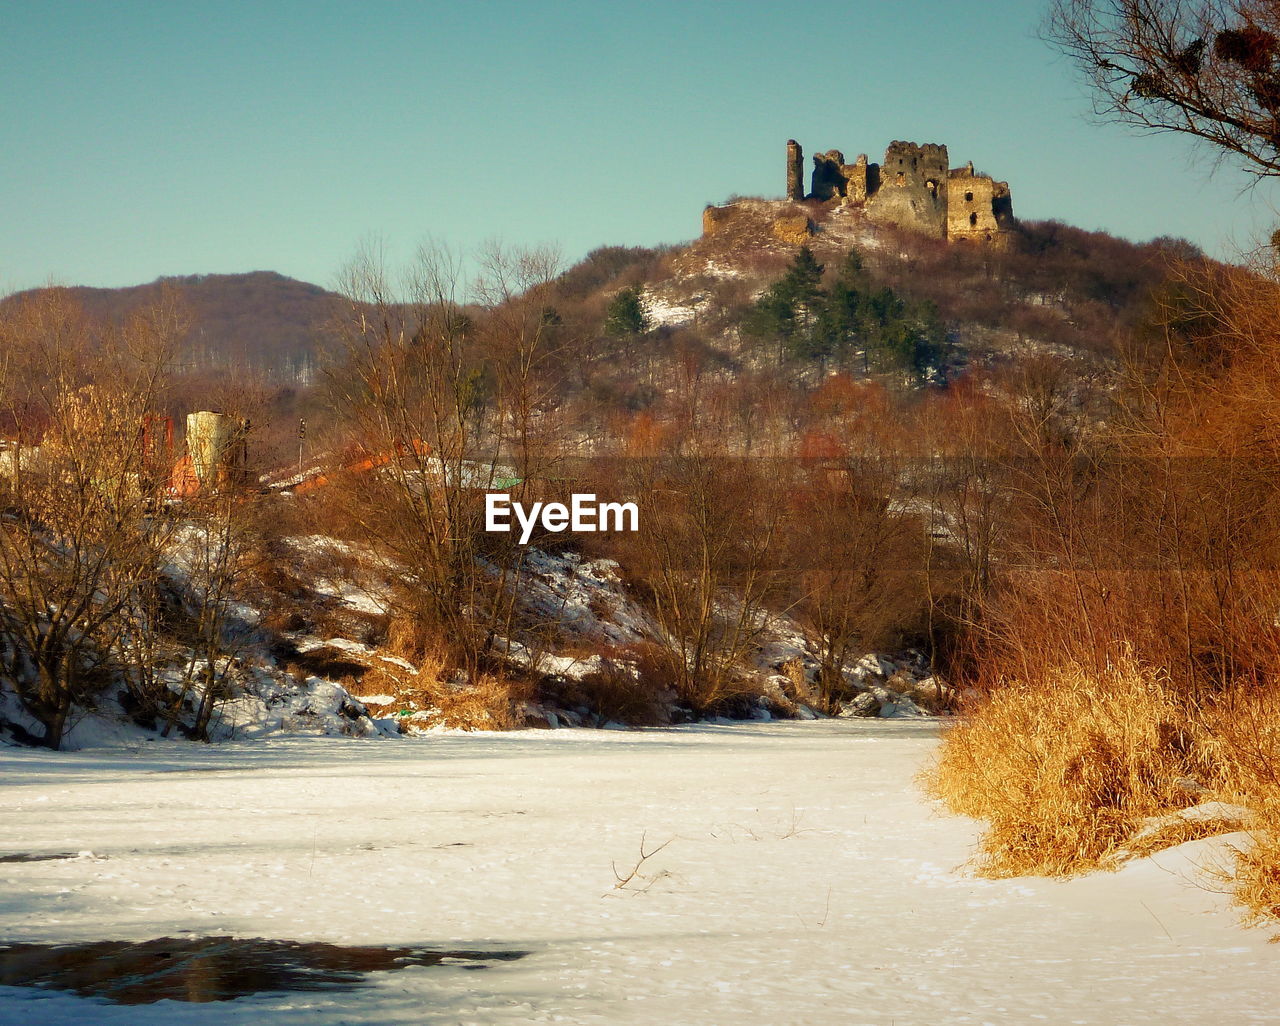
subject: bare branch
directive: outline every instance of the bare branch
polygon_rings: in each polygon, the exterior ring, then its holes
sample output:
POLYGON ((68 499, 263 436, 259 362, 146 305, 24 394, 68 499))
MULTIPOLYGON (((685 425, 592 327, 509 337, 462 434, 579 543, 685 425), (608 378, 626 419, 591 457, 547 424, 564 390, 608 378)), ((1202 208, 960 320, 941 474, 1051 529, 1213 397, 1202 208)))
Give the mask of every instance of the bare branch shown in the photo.
POLYGON ((1077 65, 1093 86, 1096 113, 1103 118, 1147 130, 1187 134, 1244 159, 1247 169, 1260 178, 1280 176, 1280 5, 1264 0, 1055 0, 1043 30, 1044 37, 1077 65))

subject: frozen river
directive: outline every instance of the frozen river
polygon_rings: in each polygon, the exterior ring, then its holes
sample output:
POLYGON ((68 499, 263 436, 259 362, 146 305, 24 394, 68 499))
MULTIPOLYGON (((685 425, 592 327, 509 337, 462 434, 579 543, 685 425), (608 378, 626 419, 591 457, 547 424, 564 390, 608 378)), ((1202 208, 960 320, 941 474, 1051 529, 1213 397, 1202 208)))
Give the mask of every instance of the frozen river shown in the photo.
POLYGON ((1242 929, 1226 898, 1196 876, 1195 863, 1221 856, 1222 840, 1195 842, 1107 874, 1069 881, 977 879, 965 869, 976 839, 975 823, 943 814, 914 783, 938 741, 929 721, 824 721, 627 732, 547 731, 392 740, 291 739, 209 747, 176 742, 66 754, 0 749, 0 855, 75 855, 0 864, 0 941, 57 943, 212 936, 469 950, 524 957, 431 965, 373 974, 361 989, 260 994, 215 1003, 165 1002, 131 1005, 26 987, 0 987, 0 1023, 515 1023, 1127 1023, 1273 1023, 1280 1007, 1280 950, 1263 931, 1242 929))

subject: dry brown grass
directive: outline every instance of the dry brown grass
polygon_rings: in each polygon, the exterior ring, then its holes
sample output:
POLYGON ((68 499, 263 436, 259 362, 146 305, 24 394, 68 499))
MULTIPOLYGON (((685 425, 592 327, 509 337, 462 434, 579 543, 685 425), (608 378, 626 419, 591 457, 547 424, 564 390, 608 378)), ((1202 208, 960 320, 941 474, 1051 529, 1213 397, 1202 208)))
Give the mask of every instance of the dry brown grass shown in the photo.
POLYGON ((1230 819, 1176 819, 1154 830, 1141 834, 1129 842, 1123 850, 1124 858, 1138 858, 1147 856, 1190 841, 1213 836, 1238 829, 1243 825, 1242 820, 1230 819))
POLYGON ((1280 920, 1280 811, 1275 808, 1274 806, 1258 818, 1261 822, 1251 833, 1253 845, 1237 854, 1233 887, 1233 894, 1237 902, 1245 908, 1249 920, 1261 922, 1280 920))
POLYGON ((1280 693, 1274 681, 1262 686, 1242 689, 1214 711, 1214 725, 1228 759, 1229 772, 1227 784, 1233 797, 1251 810, 1252 818, 1249 827, 1252 844, 1237 853, 1233 885, 1235 897, 1252 920, 1280 920, 1280 693))
POLYGON ((375 665, 363 674, 358 690, 366 695, 388 695, 392 702, 377 704, 388 713, 411 712, 423 713, 412 722, 422 727, 443 726, 456 729, 505 731, 525 727, 522 706, 532 698, 533 687, 524 680, 492 673, 481 673, 466 681, 442 677, 429 666, 424 666, 416 676, 393 666, 375 665))
POLYGON ((429 672, 439 675, 450 663, 454 655, 441 643, 438 631, 431 629, 421 617, 399 611, 390 618, 387 629, 386 649, 393 654, 423 668, 423 672, 429 672))
POLYGON ((417 669, 416 674, 387 660, 373 659, 360 677, 356 695, 387 695, 393 700, 374 704, 380 714, 419 713, 412 723, 422 727, 442 726, 465 730, 512 730, 526 726, 522 706, 533 698, 534 688, 530 682, 518 676, 492 672, 465 674, 456 670, 445 646, 420 635, 408 619, 393 620, 391 650, 412 663, 417 669), (415 657, 403 655, 405 651, 414 651, 415 657))
POLYGON ((532 696, 534 690, 528 682, 497 674, 481 673, 471 680, 458 684, 437 680, 424 680, 417 693, 432 712, 428 717, 428 725, 441 724, 454 729, 506 731, 524 727, 525 723, 521 708, 532 696))
POLYGON ((1252 921, 1280 920, 1280 692, 1273 681, 1236 687, 1205 700, 1193 700, 1170 685, 1166 678, 1126 660, 1104 675, 1088 674, 1075 667, 1047 670, 1035 686, 1013 682, 997 689, 945 736, 938 763, 926 775, 926 787, 955 811, 988 821, 980 846, 984 876, 1065 875, 1114 866, 1192 840, 1244 828, 1252 840, 1235 853, 1233 869, 1205 865, 1205 871, 1227 887, 1252 921), (1143 829, 1147 817, 1166 815, 1213 797, 1248 809, 1248 819, 1174 819, 1155 830, 1143 829))
POLYGON ((1221 773, 1215 740, 1161 677, 1127 661, 1092 679, 1075 666, 1053 670, 1035 687, 1016 682, 996 690, 969 718, 948 732, 937 764, 927 777, 927 787, 957 812, 986 820, 990 826, 981 842, 983 874, 997 876, 1031 874, 1068 875, 1103 866, 1115 859, 1147 818, 1193 805, 1188 787, 1221 787, 1221 773))

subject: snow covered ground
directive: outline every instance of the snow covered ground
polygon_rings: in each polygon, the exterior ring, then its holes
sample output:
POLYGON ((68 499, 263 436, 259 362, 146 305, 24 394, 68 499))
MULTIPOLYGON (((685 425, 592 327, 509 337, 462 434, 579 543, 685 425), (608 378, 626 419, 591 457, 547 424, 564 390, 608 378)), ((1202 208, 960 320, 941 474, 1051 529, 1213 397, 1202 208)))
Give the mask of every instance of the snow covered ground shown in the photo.
POLYGON ((945 815, 921 796, 912 779, 936 746, 936 722, 827 720, 637 731, 535 731, 396 739, 284 738, 209 747, 166 741, 73 754, 0 749, 0 854, 85 852, 76 859, 0 864, 0 940, 60 942, 216 934, 327 942, 527 950, 530 956, 477 971, 446 965, 382 974, 361 991, 252 996, 225 1003, 120 1006, 58 993, 0 987, 0 1023, 309 1023, 971 1023, 1273 1023, 1280 1003, 1280 952, 1263 931, 1241 929, 1226 899, 1196 877, 1195 863, 1222 853, 1224 839, 1193 842, 1111 873, 1070 881, 976 879, 965 871, 977 825, 945 815), (642 841, 652 855, 623 889, 616 884, 639 860, 642 841))

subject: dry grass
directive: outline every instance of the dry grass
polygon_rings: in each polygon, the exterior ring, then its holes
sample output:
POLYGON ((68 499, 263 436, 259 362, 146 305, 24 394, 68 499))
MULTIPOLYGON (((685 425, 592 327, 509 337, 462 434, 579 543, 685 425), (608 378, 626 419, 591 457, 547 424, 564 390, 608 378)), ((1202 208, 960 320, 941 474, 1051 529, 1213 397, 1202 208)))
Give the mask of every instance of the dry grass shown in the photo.
POLYGON ((472 680, 458 684, 437 680, 425 680, 416 694, 432 712, 427 718, 428 725, 440 724, 452 728, 466 730, 512 730, 526 726, 521 707, 532 697, 533 689, 526 681, 489 673, 480 673, 472 680))
POLYGON ((423 616, 401 611, 391 616, 388 623, 386 647, 389 652, 420 667, 423 674, 441 676, 456 664, 458 653, 441 638, 439 629, 431 626, 423 616))
POLYGON ((1030 874, 1067 875, 1103 866, 1115 859, 1148 818, 1191 805, 1189 786, 1218 788, 1221 784, 1216 742, 1162 678, 1127 661, 1093 679, 1074 666, 1051 671, 1036 687, 1015 683, 996 690, 968 719, 948 732, 938 762, 925 783, 956 812, 987 820, 989 828, 982 841, 983 873, 995 876, 1030 874))
POLYGON ((1190 841, 1213 836, 1239 829, 1243 824, 1241 820, 1229 819, 1176 819, 1154 830, 1141 834, 1128 843, 1123 851, 1125 858, 1141 858, 1190 841))
POLYGON ((1250 921, 1280 921, 1280 810, 1273 808, 1258 818, 1262 823, 1251 832, 1253 845, 1237 854, 1233 890, 1236 901, 1245 908, 1250 921))
POLYGON ((510 730, 525 727, 524 705, 532 699, 535 690, 530 682, 517 676, 491 672, 482 672, 469 675, 456 671, 445 646, 420 635, 407 618, 393 620, 391 650, 401 653, 411 649, 417 656, 407 658, 417 669, 416 673, 384 660, 374 660, 360 677, 357 695, 387 695, 391 702, 372 703, 381 714, 417 713, 410 723, 423 727, 442 726, 465 730, 510 730))
POLYGON ((483 672, 466 681, 442 677, 429 666, 424 666, 416 676, 393 666, 374 665, 360 680, 359 691, 366 695, 388 695, 393 701, 374 704, 376 708, 389 714, 407 712, 420 714, 411 722, 422 727, 442 726, 465 730, 510 730, 525 727, 523 705, 532 698, 533 689, 526 681, 502 675, 483 672))
POLYGON ((1280 920, 1280 694, 1274 681, 1263 686, 1242 689, 1214 711, 1213 722, 1228 758, 1229 774, 1227 782, 1233 797, 1251 810, 1250 835, 1253 843, 1237 853, 1233 895, 1253 920, 1280 920))
POLYGON ((662 651, 653 644, 633 644, 628 646, 610 648, 604 653, 601 668, 572 683, 567 696, 571 704, 581 704, 592 710, 601 723, 612 721, 633 725, 652 726, 668 722, 666 700, 673 691, 674 683, 662 651))
POLYGON ((1193 701, 1173 688, 1164 677, 1127 660, 1104 675, 1088 675, 1076 667, 1048 670, 1034 686, 1014 682, 998 689, 946 735, 937 765, 925 776, 928 789, 956 811, 988 822, 980 847, 984 876, 1065 875, 1114 866, 1191 840, 1246 828, 1253 842, 1235 853, 1234 871, 1203 867, 1229 887, 1251 921, 1280 920, 1280 694, 1273 681, 1235 688, 1208 701, 1193 701), (1243 806, 1249 814, 1247 823, 1232 819, 1175 819, 1155 830, 1143 829, 1145 821, 1212 798, 1243 806))

